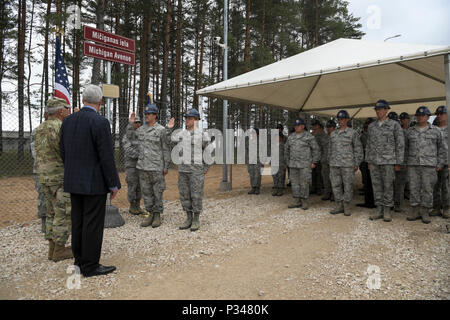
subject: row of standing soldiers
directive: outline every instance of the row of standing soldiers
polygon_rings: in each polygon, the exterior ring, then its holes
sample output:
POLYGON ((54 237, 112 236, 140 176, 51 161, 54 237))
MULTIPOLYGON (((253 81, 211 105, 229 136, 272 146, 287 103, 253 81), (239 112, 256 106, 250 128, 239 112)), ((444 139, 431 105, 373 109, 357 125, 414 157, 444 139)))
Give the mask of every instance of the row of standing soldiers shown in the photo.
MULTIPOLYGON (((283 126, 279 127, 280 131, 279 144, 280 161, 279 168, 273 176, 274 186, 273 196, 281 196, 285 187, 286 170, 288 171, 294 202, 289 208, 300 208, 307 210, 313 171, 319 169, 323 180, 324 194, 322 200, 334 200, 337 206, 329 213, 351 215, 350 204, 353 198, 353 187, 355 174, 359 169, 362 171, 366 200, 362 206, 378 208, 370 218, 372 220, 382 219, 387 222, 392 222, 392 208, 397 212, 402 211, 405 188, 409 179, 411 212, 408 217, 409 222, 421 219, 425 223, 431 223, 430 216, 442 216, 449 219, 448 170, 448 144, 447 109, 444 105, 436 109, 437 122, 435 127, 428 122, 431 115, 430 110, 424 106, 418 108, 416 114, 417 122, 415 126, 409 127, 409 115, 404 112, 401 116, 402 126, 396 113, 388 114, 391 106, 384 100, 379 100, 375 106, 377 121, 367 121, 362 136, 349 126, 350 116, 346 110, 341 110, 337 115, 339 129, 332 119, 326 124, 327 134, 321 127, 320 122, 314 123, 314 135, 307 132, 304 120, 300 118, 294 123, 295 131, 287 138, 282 134, 283 126)), ((248 165, 252 190, 248 194, 260 194, 262 163, 248 165)), ((255 129, 255 139, 260 131, 255 129)))

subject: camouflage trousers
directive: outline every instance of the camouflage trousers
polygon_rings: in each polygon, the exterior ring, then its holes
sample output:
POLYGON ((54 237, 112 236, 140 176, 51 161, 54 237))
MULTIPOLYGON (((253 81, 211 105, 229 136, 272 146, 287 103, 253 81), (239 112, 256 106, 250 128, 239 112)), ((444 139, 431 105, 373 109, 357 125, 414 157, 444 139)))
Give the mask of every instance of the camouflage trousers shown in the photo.
POLYGON ((443 170, 437 173, 438 177, 438 181, 434 187, 433 200, 433 209, 449 209, 449 175, 448 166, 445 166, 443 170))
POLYGON ((307 199, 309 198, 309 189, 312 178, 312 170, 309 168, 290 168, 290 176, 292 187, 292 193, 294 198, 307 199))
POLYGON ((128 202, 131 203, 134 201, 140 201, 142 197, 139 178, 139 170, 135 168, 127 168, 126 171, 126 179, 128 190, 127 196, 128 198, 128 202))
POLYGON ((354 167, 330 167, 330 178, 333 190, 334 197, 336 202, 343 202, 343 201, 348 203, 352 201, 353 197, 353 188, 355 173, 354 167))
POLYGON ((163 213, 163 193, 166 188, 165 180, 163 172, 149 171, 139 170, 139 179, 145 207, 148 212, 157 213, 163 213))
POLYGON ((435 167, 425 166, 408 166, 408 173, 410 180, 410 203, 412 207, 419 206, 431 209, 433 206, 433 191, 437 181, 437 173, 435 167))
POLYGON ((261 170, 262 166, 259 164, 249 164, 248 167, 248 171, 250 178, 251 187, 254 188, 260 188, 261 186, 261 178, 262 180, 261 174, 261 170))
POLYGON ((46 218, 46 225, 45 240, 52 240, 60 245, 65 245, 71 232, 71 203, 70 194, 64 192, 62 185, 58 186, 52 186, 42 185, 42 187, 46 202, 47 213, 46 218))
POLYGON ((203 172, 191 173, 179 172, 178 177, 178 186, 180 197, 181 204, 185 212, 201 213, 203 208, 202 203, 203 199, 204 187, 205 176, 203 172))
POLYGON ((375 204, 377 207, 381 206, 390 207, 394 207, 394 199, 393 201, 394 193, 394 180, 395 174, 394 165, 378 165, 370 164, 370 173, 372 181, 373 191, 375 204))
POLYGON ((332 187, 330 177, 330 167, 328 163, 322 163, 322 177, 323 181, 324 193, 326 195, 331 195, 332 189, 332 187))
POLYGON ((273 167, 273 171, 272 174, 274 187, 278 189, 284 189, 286 184, 286 166, 280 166, 278 167, 273 167))
POLYGON ((400 208, 403 206, 405 193, 405 189, 407 181, 408 172, 406 168, 406 166, 401 166, 401 170, 397 172, 395 172, 394 189, 394 206, 400 208))
POLYGON ((38 176, 39 175, 35 174, 33 176, 35 184, 35 188, 38 194, 37 204, 38 208, 37 216, 40 220, 41 219, 46 217, 46 202, 42 187, 39 183, 38 176))
POLYGON ((316 192, 322 192, 323 187, 322 170, 322 165, 319 163, 320 164, 316 164, 316 168, 314 169, 312 169, 312 190, 316 192))

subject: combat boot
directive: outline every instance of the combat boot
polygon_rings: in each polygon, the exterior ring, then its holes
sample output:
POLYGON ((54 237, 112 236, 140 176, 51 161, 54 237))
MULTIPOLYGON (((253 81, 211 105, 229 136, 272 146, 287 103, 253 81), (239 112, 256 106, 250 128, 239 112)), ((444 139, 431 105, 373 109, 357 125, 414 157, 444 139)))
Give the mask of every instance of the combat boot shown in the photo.
POLYGON ((68 259, 72 259, 73 257, 72 248, 70 247, 65 247, 64 245, 60 245, 57 243, 55 243, 55 246, 52 257, 52 261, 57 262, 62 261, 68 259))
POLYGON ((441 210, 436 208, 434 209, 429 213, 430 217, 437 217, 442 215, 441 212, 441 210))
POLYGON ((391 209, 390 207, 384 207, 383 221, 386 222, 392 222, 391 209))
POLYGON ((137 201, 132 201, 130 204, 129 213, 133 215, 138 215, 142 214, 139 207, 138 207, 139 205, 137 201))
POLYGON ((161 226, 161 221, 160 214, 159 212, 155 212, 154 214, 154 218, 152 224, 152 228, 159 228, 157 227, 161 226))
POLYGON ((330 210, 330 214, 335 215, 340 214, 345 212, 343 202, 336 202, 336 208, 331 211, 330 210))
POLYGON ((445 219, 449 219, 450 217, 449 212, 449 208, 444 208, 443 210, 442 217, 445 219))
POLYGON ((421 217, 420 218, 419 207, 417 206, 413 207, 412 206, 412 210, 410 214, 407 218, 408 221, 415 221, 420 219, 421 217))
POLYGON ((403 211, 401 207, 398 205, 394 205, 394 212, 399 213, 401 213, 403 211))
POLYGON ((425 224, 427 224, 431 223, 431 220, 429 214, 429 209, 424 207, 421 207, 420 210, 420 214, 422 218, 422 222, 425 224))
POLYGON ((384 207, 382 206, 378 206, 377 208, 377 212, 371 216, 370 215, 370 220, 374 221, 376 220, 383 219, 384 217, 384 207))
POLYGON ((52 260, 53 256, 53 254, 55 247, 55 242, 53 240, 49 240, 49 245, 48 260, 52 260))
POLYGON ((345 202, 343 203, 344 211, 344 215, 349 217, 350 215, 351 217, 350 207, 350 203, 345 202))
POLYGON ((277 196, 281 197, 282 196, 284 195, 284 190, 280 188, 279 190, 278 188, 278 191, 276 195, 277 196))
POLYGON ((42 217, 41 220, 42 220, 41 225, 41 232, 45 234, 46 232, 46 217, 42 217))
POLYGON ((260 195, 260 188, 258 187, 259 188, 255 188, 255 193, 253 194, 257 195, 260 195))
POLYGON ((186 212, 187 216, 187 218, 185 222, 178 228, 181 230, 185 230, 190 228, 192 224, 193 217, 193 213, 191 212, 186 212))
POLYGON ((137 210, 139 213, 141 215, 146 213, 146 210, 142 209, 144 208, 141 208, 140 204, 141 200, 139 199, 140 200, 136 200, 136 206, 137 210))
POLYGON ((302 201, 301 199, 302 205, 302 209, 305 211, 309 209, 308 199, 303 199, 302 201))
POLYGON ((287 207, 290 209, 299 208, 303 207, 302 206, 302 202, 300 198, 295 198, 295 200, 294 204, 293 204, 287 207))
POLYGON ((275 196, 273 197, 277 196, 279 191, 278 192, 279 189, 278 188, 274 188, 272 192, 272 196, 275 196))
POLYGON ((150 227, 148 226, 152 225, 154 218, 154 214, 150 212, 148 212, 148 217, 142 222, 140 226, 143 227, 150 227))
POLYGON ((256 192, 256 188, 254 188, 252 187, 251 191, 247 193, 250 195, 254 195, 256 192))
POLYGON ((194 213, 193 219, 191 227, 190 231, 191 230, 193 232, 197 231, 198 229, 199 231, 200 226, 199 217, 200 213, 194 213))

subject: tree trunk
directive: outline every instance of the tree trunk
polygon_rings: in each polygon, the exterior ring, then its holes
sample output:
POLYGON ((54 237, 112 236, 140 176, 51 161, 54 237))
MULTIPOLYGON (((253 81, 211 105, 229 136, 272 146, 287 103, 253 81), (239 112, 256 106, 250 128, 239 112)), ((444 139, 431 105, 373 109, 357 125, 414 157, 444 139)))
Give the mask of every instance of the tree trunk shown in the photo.
MULTIPOLYGON (((245 39, 244 60, 244 72, 249 72, 250 70, 250 16, 251 4, 251 0, 247 0, 246 3, 246 32, 245 39)), ((248 113, 250 106, 249 104, 245 105, 244 106, 243 126, 244 131, 247 131, 249 122, 248 117, 249 113, 248 113)))
POLYGON ((24 92, 24 79, 25 77, 24 72, 25 50, 26 23, 26 0, 19 0, 18 11, 18 49, 17 54, 18 60, 18 111, 19 129, 18 136, 19 134, 18 145, 18 160, 22 162, 24 159, 24 92))
POLYGON ((29 117, 29 128, 30 134, 33 130, 32 125, 32 118, 31 95, 30 84, 32 71, 31 73, 31 46, 32 42, 33 26, 34 16, 35 4, 35 0, 32 0, 32 6, 31 13, 30 26, 29 43, 27 56, 28 64, 27 88, 27 101, 29 117))
MULTIPOLYGON (((80 75, 81 53, 81 30, 76 30, 75 28, 74 33, 75 37, 74 38, 75 43, 74 48, 74 56, 73 79, 73 99, 72 108, 78 107, 79 109, 81 106, 81 102, 78 98, 80 89, 80 75)), ((77 5, 81 8, 82 4, 82 0, 77 0, 77 5)))
MULTIPOLYGON (((98 0, 97 2, 96 15, 96 25, 97 29, 104 30, 104 19, 106 3, 106 0, 98 0)), ((94 58, 91 81, 92 84, 98 85, 100 84, 101 76, 101 60, 99 59, 94 58)))
POLYGON ((170 33, 171 18, 172 4, 172 0, 168 0, 167 5, 166 23, 165 28, 165 38, 164 45, 163 60, 163 64, 161 90, 160 100, 161 102, 160 118, 161 123, 166 123, 167 103, 167 79, 168 61, 169 55, 170 33))
POLYGON ((47 104, 48 99, 49 95, 49 75, 48 77, 49 69, 49 18, 51 11, 51 6, 52 2, 51 0, 47 0, 47 10, 45 18, 46 23, 45 27, 44 54, 43 73, 44 81, 44 102, 42 107, 42 103, 41 105, 41 109, 40 122, 42 122, 43 115, 42 108, 44 106, 48 105, 47 104))
POLYGON ((160 69, 159 65, 160 61, 160 48, 161 36, 160 38, 161 32, 161 4, 160 0, 158 0, 157 6, 158 6, 156 26, 156 50, 155 55, 156 59, 154 59, 154 76, 155 78, 154 83, 156 84, 155 88, 153 92, 154 98, 159 100, 161 99, 159 95, 160 89, 160 69))
POLYGON ((149 11, 145 10, 144 17, 142 25, 141 43, 140 62, 140 82, 138 102, 139 108, 139 114, 143 113, 145 106, 146 96, 148 88, 148 53, 149 45, 148 47, 151 24, 150 23, 149 11))
POLYGON ((201 38, 200 51, 200 57, 199 66, 198 77, 197 90, 194 91, 194 98, 195 104, 199 107, 197 108, 201 108, 201 104, 200 106, 198 106, 199 100, 196 91, 202 88, 203 66, 204 52, 205 32, 206 22, 207 4, 207 0, 203 0, 202 24, 201 38))
POLYGON ((182 61, 182 52, 181 48, 182 44, 182 21, 183 17, 182 12, 182 1, 178 0, 177 28, 176 53, 176 72, 175 95, 175 104, 174 102, 175 114, 171 115, 174 116, 176 120, 176 127, 181 127, 181 94, 181 83, 182 61))

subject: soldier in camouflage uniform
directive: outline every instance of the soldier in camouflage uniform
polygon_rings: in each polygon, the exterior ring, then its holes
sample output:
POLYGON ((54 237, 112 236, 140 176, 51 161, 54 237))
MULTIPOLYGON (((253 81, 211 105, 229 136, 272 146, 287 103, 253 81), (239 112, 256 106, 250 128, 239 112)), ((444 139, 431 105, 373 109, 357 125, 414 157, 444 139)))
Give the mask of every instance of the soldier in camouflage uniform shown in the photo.
POLYGON ((274 190, 273 191, 272 196, 284 196, 284 190, 286 182, 286 163, 284 155, 285 144, 287 140, 283 133, 283 131, 279 128, 278 144, 279 162, 278 166, 272 166, 271 171, 272 169, 272 174, 274 186, 274 190))
POLYGON ((410 203, 412 207, 412 211, 407 220, 414 221, 422 218, 423 223, 427 224, 431 222, 429 215, 429 211, 433 208, 433 190, 437 180, 437 173, 443 170, 447 163, 447 153, 448 149, 441 132, 438 128, 428 123, 431 113, 427 107, 423 106, 417 110, 416 115, 418 123, 415 127, 409 129, 406 135, 406 145, 405 156, 407 160, 408 172, 410 180, 411 191, 410 203))
POLYGON ((347 111, 343 110, 338 113, 337 117, 339 124, 339 129, 333 132, 330 136, 329 148, 328 155, 329 153, 330 176, 336 203, 336 208, 329 213, 334 214, 344 213, 347 216, 351 216, 350 207, 350 203, 353 197, 353 187, 355 174, 358 170, 363 158, 363 149, 359 135, 354 129, 346 127, 350 117, 347 111))
POLYGON ((185 139, 180 144, 189 143, 189 146, 185 145, 179 155, 183 157, 183 150, 190 148, 191 152, 188 163, 183 162, 178 165, 178 184, 180 199, 183 209, 186 213, 187 217, 186 221, 178 228, 181 230, 190 229, 192 233, 200 229, 199 216, 203 209, 202 203, 203 199, 205 175, 207 174, 210 166, 203 161, 203 152, 210 140, 207 134, 202 131, 197 125, 197 121, 201 118, 199 112, 195 109, 191 109, 185 114, 186 120, 186 130, 183 130, 180 135, 185 139), (187 135, 188 139, 184 136, 187 135))
POLYGON ((142 195, 140 186, 138 169, 136 167, 139 155, 139 145, 136 133, 136 131, 141 125, 141 119, 133 113, 130 119, 130 123, 127 127, 126 133, 123 138, 123 144, 125 157, 126 180, 128 187, 128 192, 127 196, 130 204, 129 212, 134 215, 145 214, 145 211, 141 209, 140 204, 142 195))
POLYGON ((165 128, 157 122, 158 108, 154 105, 148 105, 145 109, 145 124, 136 130, 139 144, 139 155, 136 167, 139 171, 139 175, 142 194, 144 198, 145 207, 149 215, 140 226, 147 227, 151 225, 154 229, 161 225, 161 214, 163 214, 163 193, 166 188, 165 177, 168 173, 170 162, 170 155, 169 142, 167 138, 167 132, 165 128))
MULTIPOLYGON (((46 230, 46 214, 45 197, 41 186, 39 180, 37 169, 36 153, 35 146, 35 138, 36 128, 31 135, 31 141, 30 145, 32 156, 34 161, 33 166, 33 177, 35 184, 35 188, 38 194, 37 204, 38 208, 37 216, 42 222, 41 228, 41 232, 45 234, 46 230)), ((45 122, 48 118, 48 114, 45 110, 44 115, 45 122)))
MULTIPOLYGON (((449 211, 449 185, 448 187, 449 181, 448 160, 446 164, 442 170, 438 172, 438 181, 434 189, 433 206, 433 210, 430 215, 433 216, 439 216, 442 214, 443 218, 448 219, 450 218, 449 211)), ((448 137, 447 114, 447 106, 441 106, 437 108, 435 115, 436 114, 438 121, 438 126, 442 133, 444 141, 448 149, 448 137)))
MULTIPOLYGON (((407 172, 406 158, 405 161, 400 167, 400 170, 395 172, 394 191, 394 212, 403 212, 403 207, 405 195, 405 190, 408 178, 407 179, 408 173, 407 172)), ((409 122, 409 115, 403 112, 399 118, 404 136, 406 136, 407 131, 409 123, 407 123, 405 129, 405 119, 409 122)), ((394 120, 397 117, 393 116, 394 120)))
POLYGON ((43 123, 36 129, 35 138, 35 142, 36 156, 39 180, 45 196, 47 213, 46 220, 46 228, 45 239, 49 241, 49 246, 48 259, 56 262, 67 259, 73 258, 71 247, 65 247, 67 241, 71 230, 71 205, 70 194, 64 192, 63 186, 64 174, 64 165, 60 155, 60 131, 62 122, 70 113, 69 105, 62 99, 55 98, 49 100, 47 104, 47 109, 49 116, 48 120, 43 123))
POLYGON ((336 124, 333 120, 329 120, 326 125, 327 132, 323 139, 320 140, 319 145, 321 149, 321 157, 322 177, 324 189, 324 195, 321 199, 324 201, 329 200, 334 201, 334 196, 332 190, 331 182, 330 178, 330 174, 329 157, 328 152, 330 139, 330 135, 336 130, 336 124))
MULTIPOLYGON (((250 195, 258 195, 260 194, 261 182, 262 179, 261 170, 263 167, 259 160, 259 129, 254 127, 254 131, 251 138, 249 138, 249 140, 251 139, 256 142, 257 147, 256 151, 257 150, 256 154, 257 158, 256 164, 252 163, 248 163, 248 171, 250 179, 251 186, 251 190, 247 193, 250 195)), ((247 150, 246 155, 249 155, 249 148, 247 144, 247 150)))
POLYGON ((405 147, 404 140, 404 135, 400 124, 394 120, 388 119, 387 115, 390 108, 389 104, 384 100, 379 100, 376 105, 375 110, 379 120, 369 125, 368 132, 368 138, 366 154, 366 161, 369 165, 374 193, 375 203, 377 207, 377 212, 369 218, 373 220, 383 219, 386 222, 391 222, 392 218, 390 210, 394 205, 393 197, 394 193, 393 187, 394 183, 395 171, 400 171, 400 166, 404 161, 404 151, 405 147))
POLYGON ((290 169, 290 177, 292 185, 292 191, 295 202, 293 205, 289 206, 289 208, 301 208, 304 210, 308 210, 309 187, 311 180, 311 171, 321 159, 320 149, 313 135, 306 131, 305 130, 306 126, 303 119, 300 118, 295 121, 295 133, 289 136, 288 140, 285 147, 285 158, 290 169))

